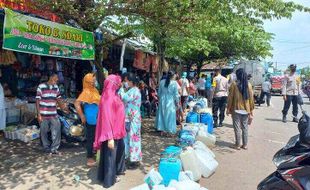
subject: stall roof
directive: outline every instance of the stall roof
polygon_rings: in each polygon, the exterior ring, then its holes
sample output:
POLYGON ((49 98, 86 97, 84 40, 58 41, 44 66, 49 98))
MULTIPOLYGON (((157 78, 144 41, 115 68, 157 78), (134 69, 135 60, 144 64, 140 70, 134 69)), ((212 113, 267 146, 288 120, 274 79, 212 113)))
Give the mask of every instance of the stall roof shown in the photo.
POLYGON ((219 66, 223 69, 232 69, 233 67, 228 65, 228 60, 226 59, 220 59, 216 60, 213 60, 205 62, 201 69, 202 70, 213 70, 217 67, 219 66))

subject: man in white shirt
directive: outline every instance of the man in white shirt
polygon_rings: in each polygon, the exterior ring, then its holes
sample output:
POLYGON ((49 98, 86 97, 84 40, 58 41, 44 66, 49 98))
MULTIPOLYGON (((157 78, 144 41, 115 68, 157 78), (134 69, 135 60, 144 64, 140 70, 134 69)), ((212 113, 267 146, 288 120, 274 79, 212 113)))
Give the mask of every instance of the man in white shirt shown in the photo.
POLYGON ((224 119, 225 119, 225 111, 227 103, 227 100, 229 88, 228 79, 221 75, 221 68, 219 67, 217 67, 215 71, 215 75, 213 85, 214 83, 213 89, 214 87, 213 103, 212 101, 213 106, 212 108, 214 124, 214 127, 222 127, 224 119), (220 113, 218 116, 218 111, 220 111, 220 113), (219 119, 219 124, 218 122, 219 119))
POLYGON ((185 77, 187 77, 187 73, 185 72, 183 72, 182 77, 180 80, 179 84, 181 87, 181 102, 183 110, 185 110, 187 102, 187 99, 189 95, 189 82, 187 78, 185 77))
POLYGON ((205 97, 206 97, 206 92, 205 85, 206 81, 205 76, 206 75, 202 74, 198 81, 198 92, 200 96, 205 97))
POLYGON ((298 117, 298 96, 300 93, 301 86, 301 82, 299 76, 296 75, 296 72, 297 66, 293 64, 289 66, 290 72, 289 74, 285 75, 284 79, 283 80, 282 93, 284 101, 284 107, 282 111, 283 115, 282 121, 285 123, 287 122, 287 118, 286 117, 291 104, 293 105, 293 122, 298 122, 297 115, 298 117))
POLYGON ((268 107, 270 106, 271 92, 271 84, 270 79, 266 79, 264 83, 263 81, 261 94, 260 98, 259 103, 259 107, 263 101, 266 95, 267 98, 266 102, 268 107))

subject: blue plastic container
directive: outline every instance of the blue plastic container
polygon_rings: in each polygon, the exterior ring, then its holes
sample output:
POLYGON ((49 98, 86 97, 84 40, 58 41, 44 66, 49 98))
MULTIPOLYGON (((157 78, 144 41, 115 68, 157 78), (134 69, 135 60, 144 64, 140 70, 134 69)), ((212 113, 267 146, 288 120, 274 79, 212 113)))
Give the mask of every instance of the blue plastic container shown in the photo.
POLYGON ((202 123, 208 126, 208 128, 206 132, 210 133, 208 134, 213 134, 213 118, 211 114, 209 113, 203 113, 201 114, 200 115, 200 123, 202 123))
POLYGON ((168 186, 171 180, 176 180, 178 181, 179 174, 181 171, 182 167, 180 159, 174 158, 163 158, 160 160, 159 167, 159 172, 163 178, 163 182, 162 183, 166 186, 168 186))
POLYGON ((194 112, 189 112, 187 115, 186 119, 186 123, 199 123, 199 114, 198 114, 194 112))
POLYGON ((177 146, 170 146, 166 148, 162 153, 163 157, 169 158, 173 157, 176 158, 181 154, 182 148, 177 146))

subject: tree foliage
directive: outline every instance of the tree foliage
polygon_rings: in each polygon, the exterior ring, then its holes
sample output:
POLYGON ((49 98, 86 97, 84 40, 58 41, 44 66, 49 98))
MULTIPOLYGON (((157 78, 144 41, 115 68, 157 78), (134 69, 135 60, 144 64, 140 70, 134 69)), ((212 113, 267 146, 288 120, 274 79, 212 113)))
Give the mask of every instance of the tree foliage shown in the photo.
MULTIPOLYGON (((265 31, 263 27, 263 19, 279 19, 283 17, 290 18, 294 11, 310 11, 306 8, 293 2, 287 2, 283 0, 265 0, 261 1, 253 0, 171 0, 67 0, 32 0, 37 8, 50 10, 56 14, 65 22, 77 25, 84 29, 93 31, 99 27, 103 22, 103 27, 118 31, 119 35, 126 37, 133 36, 137 34, 143 34, 154 42, 154 50, 158 52, 161 56, 177 57, 189 61, 218 58, 241 57, 252 59, 269 56, 272 49, 270 42, 272 38, 272 34, 265 31)), ((100 50, 103 44, 97 44, 100 50)))

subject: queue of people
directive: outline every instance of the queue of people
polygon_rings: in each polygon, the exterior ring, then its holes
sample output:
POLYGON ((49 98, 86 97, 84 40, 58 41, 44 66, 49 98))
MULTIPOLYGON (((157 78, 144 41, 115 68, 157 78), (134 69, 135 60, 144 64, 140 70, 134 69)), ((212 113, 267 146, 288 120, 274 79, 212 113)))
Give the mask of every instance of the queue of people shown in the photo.
MULTIPOLYGON (((112 74, 106 77, 102 94, 96 89, 96 75, 92 73, 86 74, 83 80, 83 90, 75 102, 75 106, 82 123, 86 128, 86 136, 87 166, 92 167, 96 165, 95 152, 101 151, 98 167, 98 179, 106 189, 120 180, 119 175, 124 175, 126 168, 134 169, 138 167, 142 161, 141 130, 142 123, 141 106, 145 106, 147 115, 151 117, 151 103, 156 98, 150 98, 154 91, 158 97, 158 107, 156 114, 155 127, 163 136, 173 137, 177 131, 177 120, 179 124, 184 120, 184 111, 187 107, 188 96, 196 96, 197 91, 200 96, 206 97, 212 106, 214 127, 222 127, 226 115, 231 115, 235 134, 235 146, 236 150, 248 148, 248 127, 253 119, 254 101, 254 93, 251 85, 248 80, 248 76, 244 69, 238 69, 233 80, 229 80, 221 75, 221 68, 216 68, 214 76, 210 75, 202 75, 196 88, 194 79, 188 80, 186 71, 180 77, 172 71, 167 72, 158 85, 154 75, 151 77, 150 88, 134 74, 126 73, 122 76, 112 74)), ((52 74, 47 82, 39 85, 36 98, 37 100, 38 120, 41 127, 41 137, 44 150, 50 154, 61 154, 58 150, 61 138, 60 123, 57 117, 57 104, 66 112, 67 108, 61 99, 60 91, 57 85, 58 78, 57 74, 52 74), (52 143, 49 141, 48 134, 51 130, 52 143)), ((283 112, 283 122, 286 122, 286 115, 292 102, 295 122, 298 112, 297 106, 298 96, 300 92, 299 84, 295 74, 296 66, 290 66, 291 72, 285 78, 283 90, 283 95, 285 102, 283 112)), ((270 96, 270 83, 264 81, 262 98, 270 96)), ((270 106, 270 99, 267 98, 267 105, 270 106)))

